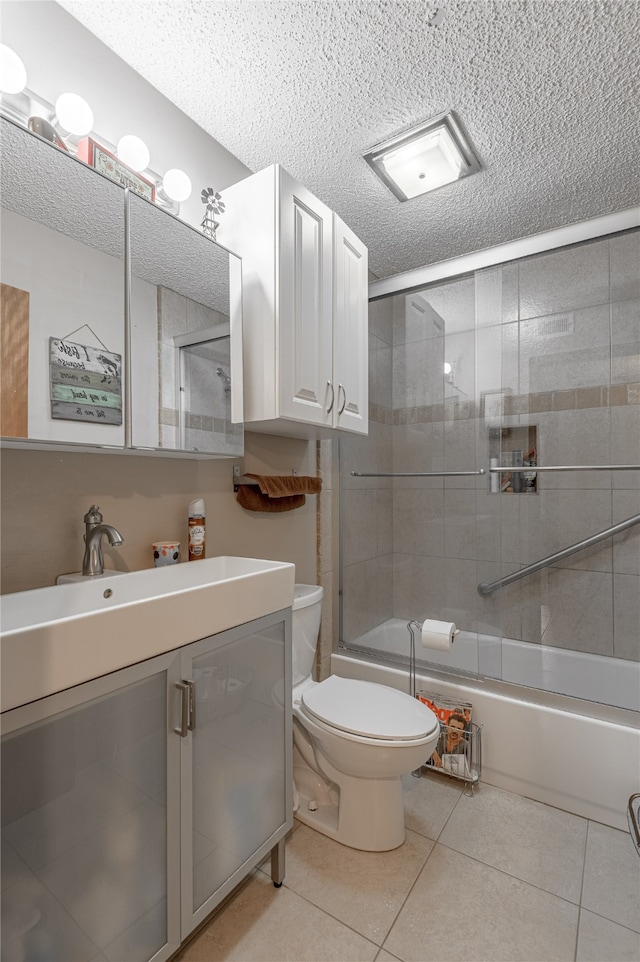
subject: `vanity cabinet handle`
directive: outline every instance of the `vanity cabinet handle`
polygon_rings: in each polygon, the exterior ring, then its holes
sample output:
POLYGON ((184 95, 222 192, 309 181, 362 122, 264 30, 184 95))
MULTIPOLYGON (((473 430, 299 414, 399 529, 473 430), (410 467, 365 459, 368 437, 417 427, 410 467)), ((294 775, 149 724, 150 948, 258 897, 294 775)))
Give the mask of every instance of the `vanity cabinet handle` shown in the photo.
POLYGON ((195 687, 195 682, 185 680, 184 683, 187 687, 188 691, 188 722, 187 726, 189 731, 194 731, 196 726, 196 710, 195 687))
POLYGON ((187 683, 176 683, 175 687, 180 691, 180 703, 181 701, 180 712, 181 720, 180 727, 174 728, 174 732, 186 739, 188 733, 189 711, 189 700, 188 695, 189 689, 187 683))
POLYGON ((342 384, 339 384, 338 391, 338 397, 339 399, 341 389, 344 396, 344 400, 341 408, 339 409, 338 413, 339 417, 344 411, 346 406, 347 400, 346 390, 342 384))
POLYGON ((333 385, 331 381, 327 381, 327 387, 331 388, 331 401, 327 409, 325 410, 328 415, 332 410, 334 405, 335 395, 335 391, 333 385))
POLYGON ((189 731, 194 731, 196 724, 195 693, 195 686, 193 681, 188 680, 184 680, 180 683, 176 683, 175 687, 180 691, 180 727, 174 728, 174 732, 183 737, 187 737, 189 731))

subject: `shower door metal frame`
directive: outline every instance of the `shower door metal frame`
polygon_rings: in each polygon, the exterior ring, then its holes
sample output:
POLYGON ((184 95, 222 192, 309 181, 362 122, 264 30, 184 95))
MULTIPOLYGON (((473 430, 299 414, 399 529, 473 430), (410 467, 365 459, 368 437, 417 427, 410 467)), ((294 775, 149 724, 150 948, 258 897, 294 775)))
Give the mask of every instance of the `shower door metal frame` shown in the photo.
POLYGON ((640 227, 640 205, 620 211, 596 217, 579 223, 553 229, 478 251, 374 281, 369 284, 369 300, 373 301, 397 294, 408 294, 413 291, 480 270, 534 255, 640 227))

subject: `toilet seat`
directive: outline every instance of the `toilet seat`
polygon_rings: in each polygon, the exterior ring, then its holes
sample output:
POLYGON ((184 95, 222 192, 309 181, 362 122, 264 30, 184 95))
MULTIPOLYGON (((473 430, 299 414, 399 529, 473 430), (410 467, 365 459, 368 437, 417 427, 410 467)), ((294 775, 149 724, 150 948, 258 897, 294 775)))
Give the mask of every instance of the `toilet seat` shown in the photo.
POLYGON ((328 727, 356 736, 390 742, 403 742, 430 737, 438 727, 438 721, 435 715, 419 701, 404 693, 386 686, 360 680, 346 679, 333 675, 320 683, 314 685, 301 693, 300 705, 304 714, 328 727))

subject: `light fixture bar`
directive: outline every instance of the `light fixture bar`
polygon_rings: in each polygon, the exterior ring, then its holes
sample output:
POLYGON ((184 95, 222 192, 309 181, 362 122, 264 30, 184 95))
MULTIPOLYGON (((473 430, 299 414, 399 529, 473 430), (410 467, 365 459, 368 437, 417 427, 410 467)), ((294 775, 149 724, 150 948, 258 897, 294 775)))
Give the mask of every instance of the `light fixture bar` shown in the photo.
POLYGON ((460 122, 451 110, 408 130, 372 148, 364 155, 364 159, 396 197, 401 201, 405 201, 475 173, 481 169, 481 165, 460 122))

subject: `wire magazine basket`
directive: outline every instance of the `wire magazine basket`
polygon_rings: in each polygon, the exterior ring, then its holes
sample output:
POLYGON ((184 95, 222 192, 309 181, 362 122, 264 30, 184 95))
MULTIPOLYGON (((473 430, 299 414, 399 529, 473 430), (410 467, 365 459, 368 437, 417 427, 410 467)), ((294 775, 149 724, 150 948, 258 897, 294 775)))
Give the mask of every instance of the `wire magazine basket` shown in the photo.
MULTIPOLYGON (((479 782, 482 769, 481 725, 468 721, 463 731, 454 721, 458 716, 453 714, 450 725, 440 720, 440 733, 437 745, 430 758, 426 759, 420 771, 425 768, 443 775, 463 781, 468 794, 472 794, 476 784, 479 782)), ((425 703, 441 696, 418 690, 415 697, 425 703)))

